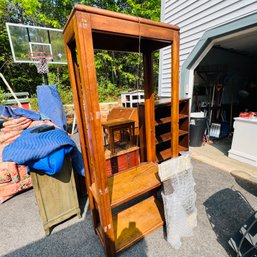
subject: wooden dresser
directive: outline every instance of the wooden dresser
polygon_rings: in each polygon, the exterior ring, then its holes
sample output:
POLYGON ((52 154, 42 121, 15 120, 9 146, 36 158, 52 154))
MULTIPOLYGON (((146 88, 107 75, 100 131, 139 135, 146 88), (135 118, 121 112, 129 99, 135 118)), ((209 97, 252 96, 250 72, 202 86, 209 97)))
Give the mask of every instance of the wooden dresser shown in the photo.
POLYGON ((79 218, 81 217, 75 182, 74 177, 73 169, 72 169, 70 157, 66 157, 62 169, 59 173, 52 176, 47 175, 42 172, 31 172, 31 178, 36 200, 39 210, 43 225, 46 235, 50 235, 50 229, 55 225, 60 223, 76 214, 79 218))

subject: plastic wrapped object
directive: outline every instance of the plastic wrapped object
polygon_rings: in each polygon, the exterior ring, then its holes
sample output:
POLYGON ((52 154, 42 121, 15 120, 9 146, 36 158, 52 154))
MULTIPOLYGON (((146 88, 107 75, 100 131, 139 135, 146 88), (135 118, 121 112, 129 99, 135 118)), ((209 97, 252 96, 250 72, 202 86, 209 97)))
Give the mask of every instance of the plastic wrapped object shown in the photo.
POLYGON ((193 168, 191 164, 190 158, 190 154, 187 152, 176 158, 168 160, 167 163, 163 163, 159 165, 159 173, 160 177, 163 182, 171 185, 173 189, 173 193, 167 195, 167 194, 162 193, 163 202, 164 204, 165 216, 167 232, 167 240, 175 249, 179 249, 181 245, 181 237, 193 236, 193 229, 197 224, 197 211, 195 206, 196 194, 194 190, 195 183, 193 177, 192 172, 193 168))

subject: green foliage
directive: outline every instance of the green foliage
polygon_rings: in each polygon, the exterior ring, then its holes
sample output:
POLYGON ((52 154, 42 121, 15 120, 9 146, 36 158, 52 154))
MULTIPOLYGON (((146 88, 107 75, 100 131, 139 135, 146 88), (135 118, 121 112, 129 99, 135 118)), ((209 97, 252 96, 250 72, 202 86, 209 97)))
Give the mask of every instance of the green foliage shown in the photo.
POLYGON ((114 100, 119 97, 121 92, 126 91, 129 89, 140 89, 142 82, 142 77, 140 76, 142 67, 142 58, 140 54, 136 53, 122 53, 110 51, 97 51, 95 55, 95 61, 97 73, 98 89, 99 93, 99 97, 101 101, 107 100, 114 100))
MULTIPOLYGON (((95 55, 99 92, 99 96, 101 100, 112 97, 114 98, 119 96, 121 92, 130 89, 142 89, 143 77, 142 56, 138 53, 122 53, 110 51, 97 51, 95 55), (112 90, 115 85, 116 90, 112 90)), ((146 1, 130 0, 125 1, 115 0, 101 1, 93 0, 83 1, 83 3, 91 6, 98 7, 114 11, 122 12, 128 14, 159 21, 160 17, 160 12, 161 0, 155 0, 146 1)), ((158 66, 159 52, 154 53, 154 69, 155 87, 157 91, 158 79, 158 66)))
POLYGON ((127 0, 126 3, 127 1, 128 8, 125 10, 123 12, 128 14, 145 18, 150 19, 155 21, 159 21, 160 19, 160 11, 161 1, 159 0, 150 0, 146 1, 142 0, 141 1, 137 0, 127 0))
MULTIPOLYGON (((80 1, 70 0, 5 0, 0 0, 0 72, 3 73, 10 85, 14 91, 29 91, 31 98, 31 104, 33 108, 37 108, 36 97, 36 86, 42 84, 42 79, 41 75, 37 74, 36 67, 30 64, 17 64, 13 62, 10 46, 5 24, 7 22, 20 23, 38 26, 59 28, 63 28, 74 5, 78 3, 124 13, 158 21, 160 16, 160 0, 151 0, 147 1, 139 0, 84 0, 80 1)), ((97 71, 97 75, 100 101, 111 101, 119 97, 121 92, 130 89, 142 88, 143 77, 142 56, 137 53, 124 53, 109 51, 96 51, 95 56, 95 63, 97 71)), ((51 65, 49 75, 48 73, 49 84, 58 84, 59 91, 64 104, 68 103, 72 103, 72 95, 67 68, 66 66, 51 65)), ((158 60, 159 56, 157 52, 154 56, 155 86, 157 86, 158 74, 158 60)), ((5 86, 0 80, 0 90, 8 91, 5 86)), ((27 51, 21 44, 19 45, 21 54, 27 51)), ((53 43, 59 44, 60 41, 53 39, 53 43)))
POLYGON ((58 87, 58 91, 59 93, 63 104, 71 104, 73 102, 73 98, 71 88, 69 87, 67 87, 63 85, 59 85, 58 87))
POLYGON ((31 106, 31 110, 38 111, 39 111, 37 98, 35 94, 31 96, 29 101, 31 106))
POLYGON ((24 15, 29 16, 30 16, 34 15, 37 11, 40 6, 41 8, 41 5, 38 0, 14 0, 10 2, 13 3, 14 6, 19 6, 19 8, 23 11, 24 15))
POLYGON ((98 84, 99 101, 102 102, 107 101, 112 101, 115 95, 119 93, 118 92, 116 88, 112 83, 108 82, 107 83, 107 84, 102 83, 98 84))
POLYGON ((0 104, 3 104, 3 100, 5 100, 4 97, 3 93, 4 95, 4 90, 0 89, 0 104))

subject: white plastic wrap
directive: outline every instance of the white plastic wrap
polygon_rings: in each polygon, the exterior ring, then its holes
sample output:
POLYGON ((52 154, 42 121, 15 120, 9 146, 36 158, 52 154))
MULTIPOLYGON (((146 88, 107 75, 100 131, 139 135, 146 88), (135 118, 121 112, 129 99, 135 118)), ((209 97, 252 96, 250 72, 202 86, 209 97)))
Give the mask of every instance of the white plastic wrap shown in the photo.
MULTIPOLYGON (((169 195, 164 195, 162 192, 162 196, 164 204, 165 216, 167 232, 167 240, 175 249, 179 249, 181 245, 181 237, 193 236, 193 229, 197 224, 197 211, 195 206, 196 196, 194 189, 195 184, 192 173, 193 168, 190 161, 190 165, 188 165, 189 152, 179 157, 172 159, 177 165, 171 165, 172 168, 171 175, 168 179, 170 179, 174 192, 169 195), (174 166, 178 169, 174 172, 174 166), (183 165, 185 162, 185 158, 187 165, 183 165), (184 167, 184 169, 180 167, 184 167)), ((167 165, 165 168, 165 176, 167 182, 167 165)))

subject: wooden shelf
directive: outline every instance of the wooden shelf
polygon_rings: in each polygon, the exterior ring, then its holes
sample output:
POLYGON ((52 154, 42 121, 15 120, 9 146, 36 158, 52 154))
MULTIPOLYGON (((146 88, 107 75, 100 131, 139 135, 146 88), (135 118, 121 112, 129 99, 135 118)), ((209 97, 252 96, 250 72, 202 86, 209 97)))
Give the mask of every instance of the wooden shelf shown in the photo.
POLYGON ((156 135, 156 144, 157 144, 168 141, 171 139, 171 133, 169 132, 166 133, 158 135, 156 135))
POLYGON ((189 132, 184 130, 179 130, 179 136, 187 135, 189 132))
MULTIPOLYGON (((166 117, 160 118, 155 120, 155 126, 166 124, 171 122, 171 117, 169 116, 170 117, 166 117)), ((188 115, 184 114, 179 114, 179 119, 185 119, 189 117, 188 115)))
POLYGON ((179 145, 178 148, 179 153, 180 152, 184 151, 188 151, 188 147, 186 147, 179 145))
MULTIPOLYGON (((114 175, 108 178, 108 186, 111 202, 111 207, 114 208, 151 190, 160 186, 161 184, 158 175, 158 165, 153 163, 143 163, 138 166, 125 171, 114 175)), ((96 191, 95 183, 92 183, 91 190, 93 195, 97 202, 98 202, 96 191)))
POLYGON ((189 117, 188 114, 179 114, 179 119, 184 119, 189 117))
MULTIPOLYGON (((148 234, 160 227, 164 224, 163 206, 161 202, 157 199, 152 196, 136 204, 129 208, 124 210, 113 216, 113 223, 115 239, 115 249, 117 253, 127 248, 138 241, 144 238, 148 234)), ((98 226, 97 231, 101 238, 102 236, 102 232, 98 226)))
POLYGON ((169 116, 170 117, 166 117, 160 118, 155 120, 155 126, 156 126, 169 123, 171 122, 171 117, 169 116))
MULTIPOLYGON (((171 129, 171 103, 170 99, 161 99, 155 102, 155 133, 156 155, 157 161, 163 161, 167 159, 171 158, 171 140, 172 136, 171 129)), ((187 151, 189 148, 189 99, 181 99, 179 102, 179 116, 178 151, 187 151)), ((140 152, 142 160, 146 160, 146 155, 145 138, 144 123, 141 124, 140 148, 140 152)), ((144 114, 144 106, 142 103, 139 107, 139 113, 142 118, 144 114)))
MULTIPOLYGON (((158 135, 156 135, 156 144, 159 144, 160 143, 169 141, 171 138, 171 133, 169 132, 166 133, 158 135)), ((188 131, 180 130, 179 131, 179 136, 187 135, 188 133, 188 131)))
POLYGON ((167 148, 167 149, 160 151, 157 153, 157 158, 158 162, 163 161, 167 159, 170 159, 171 157, 171 148, 167 148))
MULTIPOLYGON (((163 161, 167 159, 170 159, 171 157, 171 148, 167 148, 167 149, 160 151, 157 153, 157 158, 158 162, 163 161)), ((179 152, 183 151, 187 151, 188 149, 189 148, 180 145, 178 146, 178 150, 179 152)))

